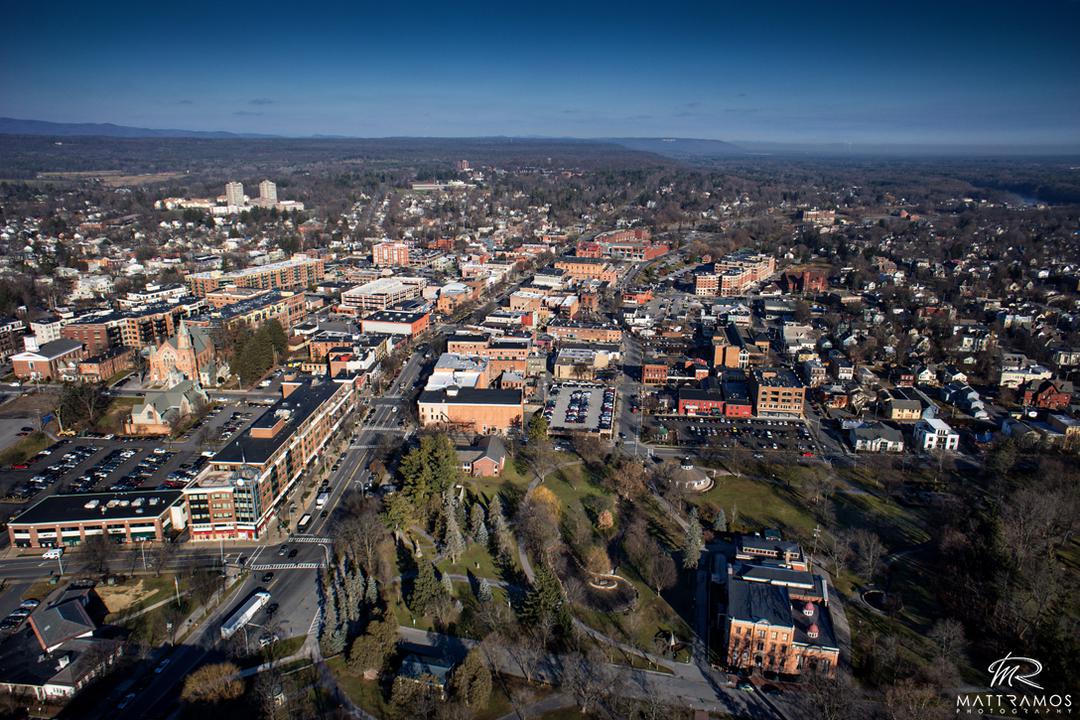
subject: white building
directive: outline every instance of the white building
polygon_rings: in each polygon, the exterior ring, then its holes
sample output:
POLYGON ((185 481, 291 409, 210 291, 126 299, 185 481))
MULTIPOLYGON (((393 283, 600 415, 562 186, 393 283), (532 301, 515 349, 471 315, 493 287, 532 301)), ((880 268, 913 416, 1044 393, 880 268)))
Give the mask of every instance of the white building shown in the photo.
POLYGON ((957 449, 959 444, 959 435, 945 422, 937 418, 921 419, 915 426, 913 434, 915 445, 924 450, 942 450, 953 451, 957 449))
POLYGON ((276 183, 268 180, 264 180, 259 184, 260 199, 269 203, 276 203, 277 201, 276 183))
POLYGON ((226 206, 243 207, 246 203, 243 185, 239 182, 228 182, 225 187, 226 206))

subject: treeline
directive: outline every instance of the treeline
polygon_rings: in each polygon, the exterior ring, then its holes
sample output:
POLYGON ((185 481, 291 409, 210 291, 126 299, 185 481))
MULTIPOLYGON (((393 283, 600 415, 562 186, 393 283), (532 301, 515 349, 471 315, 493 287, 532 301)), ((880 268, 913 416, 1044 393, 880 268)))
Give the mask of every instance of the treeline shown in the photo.
POLYGON ((232 346, 235 350, 231 362, 231 370, 238 375, 242 386, 249 386, 258 380, 277 364, 279 358, 286 356, 288 345, 288 338, 281 324, 276 320, 272 319, 263 324, 258 330, 253 333, 245 327, 234 339, 232 346))

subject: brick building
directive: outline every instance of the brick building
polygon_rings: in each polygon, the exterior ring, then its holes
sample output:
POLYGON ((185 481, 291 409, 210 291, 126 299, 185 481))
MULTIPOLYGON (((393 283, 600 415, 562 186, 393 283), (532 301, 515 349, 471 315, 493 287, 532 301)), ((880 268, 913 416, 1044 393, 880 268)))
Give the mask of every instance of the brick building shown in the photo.
POLYGON ((410 248, 407 244, 400 242, 384 242, 373 245, 372 252, 372 259, 374 264, 378 267, 407 267, 410 263, 410 248))
POLYGON ((27 548, 56 547, 77 545, 91 535, 104 535, 115 542, 160 541, 183 529, 186 520, 179 502, 182 493, 177 490, 152 490, 116 493, 63 494, 46 497, 12 518, 8 525, 8 533, 12 547, 27 548))
POLYGON ((803 417, 806 387, 790 369, 779 367, 754 369, 752 376, 752 385, 755 415, 759 417, 788 416, 803 417))
POLYGON ((321 258, 298 254, 288 260, 244 269, 227 273, 217 270, 189 275, 186 279, 189 288, 195 296, 202 297, 224 286, 231 285, 243 287, 289 290, 293 289, 302 290, 321 282, 325 275, 325 261, 321 258))
POLYGON ((480 434, 503 433, 522 426, 524 408, 521 390, 481 389, 448 387, 421 393, 417 404, 422 427, 446 425, 480 434))
POLYGON ((80 381, 90 383, 103 382, 122 372, 133 368, 134 350, 126 347, 116 347, 96 356, 82 360, 78 364, 77 370, 80 381))
POLYGON ((282 385, 282 398, 263 412, 252 425, 214 455, 207 468, 183 493, 191 540, 254 539, 261 537, 279 518, 279 512, 287 496, 334 438, 345 432, 347 421, 357 404, 354 379, 349 378, 321 381, 305 376, 288 379, 282 385))
POLYGON ((16 377, 24 381, 56 381, 64 379, 74 379, 77 375, 77 363, 85 357, 84 345, 77 341, 63 338, 42 345, 35 351, 25 351, 11 356, 13 371, 16 377))

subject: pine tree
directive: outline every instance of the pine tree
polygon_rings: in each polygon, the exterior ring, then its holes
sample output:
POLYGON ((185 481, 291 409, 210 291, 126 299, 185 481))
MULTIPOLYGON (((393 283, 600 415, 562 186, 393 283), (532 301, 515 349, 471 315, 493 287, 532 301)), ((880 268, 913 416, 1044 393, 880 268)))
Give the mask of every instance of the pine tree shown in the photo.
POLYGON ((478 527, 475 537, 476 542, 483 547, 487 548, 490 539, 486 524, 482 522, 478 527))
POLYGON ((368 603, 373 606, 377 604, 379 600, 378 587, 376 579, 374 576, 370 576, 367 581, 367 586, 365 592, 365 598, 368 603))
POLYGON ((434 566, 429 562, 420 561, 418 572, 409 601, 409 608, 414 614, 422 616, 430 613, 442 598, 444 589, 436 578, 434 566))
POLYGON ((456 564, 461 555, 465 552, 466 548, 465 540, 462 534, 455 515, 452 510, 446 514, 446 522, 444 538, 445 549, 453 564, 456 564))
POLYGON ((472 538, 476 541, 486 545, 486 541, 481 541, 479 538, 480 529, 485 525, 485 512, 482 506, 479 502, 474 502, 470 511, 470 516, 469 531, 472 538))
POLYGON ((443 572, 441 579, 441 584, 448 597, 453 597, 454 591, 453 581, 449 572, 443 572))
POLYGON ((341 618, 335 585, 331 582, 327 583, 327 593, 324 598, 323 614, 319 637, 321 651, 326 656, 333 656, 344 650, 346 640, 341 618))
POLYGON ((477 590, 477 599, 482 603, 490 603, 493 599, 493 592, 490 583, 487 578, 480 578, 477 590))
POLYGON ((713 525, 713 530, 722 533, 727 531, 727 519, 726 514, 723 508, 719 508, 714 518, 713 525))
POLYGON ((561 586, 553 571, 545 565, 541 565, 537 570, 534 582, 526 596, 522 606, 521 619, 526 626, 540 627, 555 626, 564 632, 570 632, 572 621, 561 586))
POLYGON ((501 561, 505 562, 512 558, 513 548, 513 537, 505 517, 502 510, 502 505, 497 495, 491 506, 489 516, 491 518, 494 528, 495 549, 501 561))
POLYGON ((455 697, 468 707, 476 709, 486 706, 490 700, 492 689, 492 678, 490 670, 484 660, 479 649, 473 648, 466 656, 458 667, 454 669, 451 679, 451 687, 455 697))
POLYGON ((687 525, 683 564, 684 568, 697 568, 704 546, 703 531, 698 518, 697 507, 691 509, 687 525))
POLYGON ((354 585, 354 595, 356 604, 358 607, 365 602, 365 595, 367 582, 368 582, 362 570, 358 567, 356 571, 356 579, 354 585))

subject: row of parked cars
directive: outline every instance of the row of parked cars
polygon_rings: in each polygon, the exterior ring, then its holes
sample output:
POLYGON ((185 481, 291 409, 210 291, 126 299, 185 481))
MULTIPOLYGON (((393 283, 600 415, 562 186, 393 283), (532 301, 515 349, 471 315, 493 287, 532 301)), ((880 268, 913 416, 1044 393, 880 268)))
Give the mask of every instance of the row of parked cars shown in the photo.
POLYGON ((78 445, 62 455, 52 464, 30 479, 29 484, 33 491, 37 492, 55 483, 97 451, 97 447, 82 445, 78 445))
POLYGON ((73 482, 72 491, 77 492, 92 492, 98 484, 108 480, 112 473, 123 463, 137 454, 138 450, 127 448, 129 449, 114 449, 110 451, 93 467, 73 482))
POLYGON ((0 630, 15 630, 23 623, 40 603, 40 601, 31 598, 23 601, 18 608, 13 611, 0 622, 0 630))
POLYGON ((167 488, 181 488, 186 487, 191 480, 195 478, 208 461, 206 456, 201 455, 192 462, 181 464, 178 469, 168 474, 161 486, 167 488))
MULTIPOLYGON (((158 447, 139 462, 135 469, 123 477, 108 489, 116 491, 129 491, 140 487, 148 480, 166 463, 177 453, 158 447)), ((123 452, 131 452, 129 449, 123 452)))
POLYGON ((602 430, 610 430, 613 422, 613 415, 615 400, 615 388, 608 387, 604 389, 602 404, 602 409, 599 428, 602 430))
MULTIPOLYGON (((229 437, 235 433, 249 421, 251 420, 254 414, 253 411, 232 411, 229 418, 220 428, 221 437, 229 437)), ((215 414, 218 410, 210 411, 215 414)))

